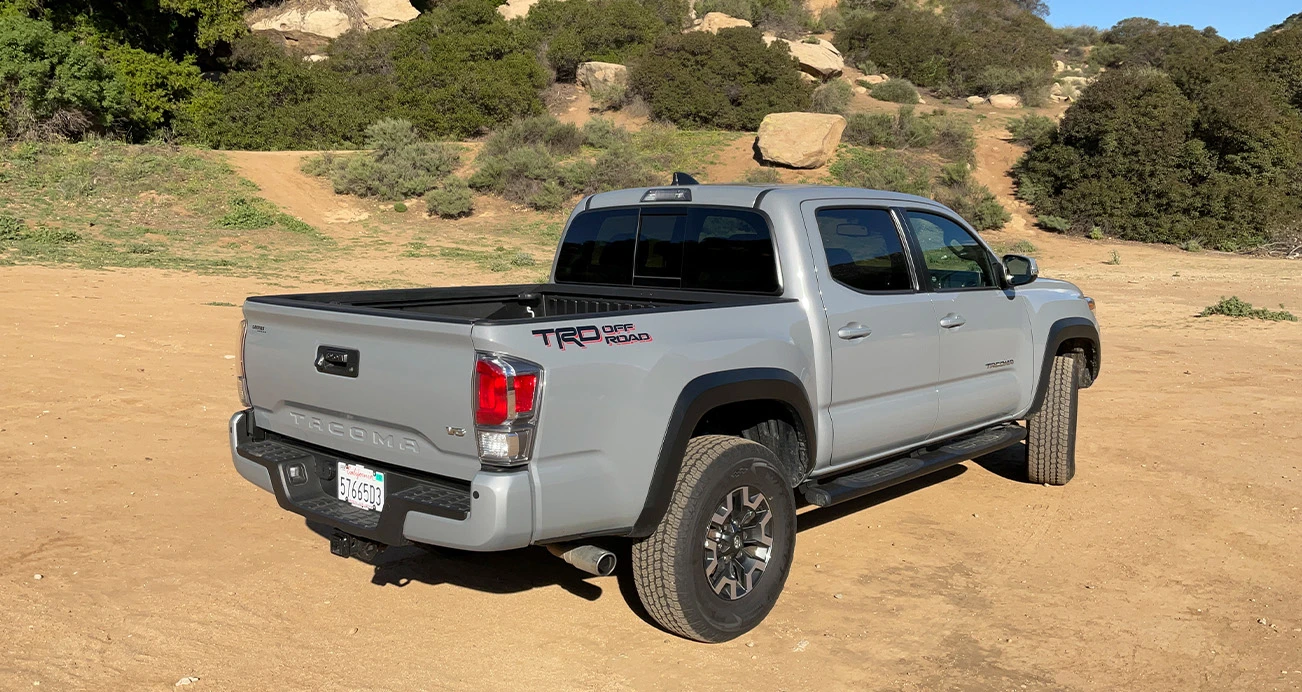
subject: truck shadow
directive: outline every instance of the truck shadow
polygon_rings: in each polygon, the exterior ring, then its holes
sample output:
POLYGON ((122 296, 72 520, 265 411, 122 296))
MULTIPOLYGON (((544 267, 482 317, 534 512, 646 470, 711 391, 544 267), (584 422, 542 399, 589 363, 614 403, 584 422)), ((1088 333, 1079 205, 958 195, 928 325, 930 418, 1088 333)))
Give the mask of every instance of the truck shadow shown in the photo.
POLYGON ((972 461, 980 467, 1003 478, 1021 483, 1030 484, 1027 474, 1027 447, 1024 441, 1009 447, 978 458, 972 461))
MULTIPOLYGON (((399 546, 383 550, 371 564, 375 568, 370 582, 378 586, 404 587, 414 582, 430 585, 446 584, 488 593, 509 594, 555 585, 587 601, 600 599, 603 588, 586 580, 592 577, 553 556, 544 548, 534 547, 502 552, 482 553, 426 546, 399 546)), ((334 532, 331 528, 309 523, 308 528, 327 538, 334 532)))

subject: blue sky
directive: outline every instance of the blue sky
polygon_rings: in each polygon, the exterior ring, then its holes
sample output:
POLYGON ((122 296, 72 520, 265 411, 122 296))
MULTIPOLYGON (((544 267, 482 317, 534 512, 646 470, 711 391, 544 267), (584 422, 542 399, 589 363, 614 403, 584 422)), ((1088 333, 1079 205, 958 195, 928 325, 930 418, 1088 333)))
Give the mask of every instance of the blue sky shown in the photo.
POLYGON ((1046 0, 1050 8, 1049 22, 1055 26, 1088 24, 1105 29, 1122 19, 1139 16, 1152 18, 1168 24, 1188 24, 1200 29, 1207 26, 1214 26, 1222 36, 1231 39, 1250 37, 1296 12, 1302 11, 1302 4, 1295 0, 1046 0))

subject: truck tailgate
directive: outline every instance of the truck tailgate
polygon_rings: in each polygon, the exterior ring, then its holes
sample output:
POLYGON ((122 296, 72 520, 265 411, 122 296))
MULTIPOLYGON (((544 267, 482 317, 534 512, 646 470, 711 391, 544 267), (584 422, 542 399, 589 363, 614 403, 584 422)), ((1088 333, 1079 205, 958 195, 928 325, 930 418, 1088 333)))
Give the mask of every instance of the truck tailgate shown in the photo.
POLYGON ((480 469, 472 418, 472 377, 474 358, 470 323, 398 318, 337 312, 319 308, 290 307, 247 301, 243 309, 248 324, 245 345, 245 369, 257 426, 302 441, 360 457, 469 481, 480 469))

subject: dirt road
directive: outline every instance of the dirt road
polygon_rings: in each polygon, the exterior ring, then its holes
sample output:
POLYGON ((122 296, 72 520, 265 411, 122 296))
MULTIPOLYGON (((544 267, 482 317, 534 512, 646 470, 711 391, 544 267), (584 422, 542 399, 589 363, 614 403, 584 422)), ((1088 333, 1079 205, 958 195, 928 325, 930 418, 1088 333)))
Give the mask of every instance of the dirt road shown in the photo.
POLYGON ((0 267, 0 491, 4 530, 0 545, 0 689, 169 689, 184 676, 200 678, 192 689, 717 689, 743 680, 756 689, 1206 689, 1296 689, 1302 686, 1302 427, 1302 326, 1195 318, 1198 309, 1229 293, 1260 304, 1302 306, 1302 264, 1039 238, 1045 272, 1075 280, 1099 300, 1106 341, 1103 378, 1082 396, 1078 477, 1063 489, 1020 483, 1017 452, 964 465, 880 498, 802 515, 795 565, 786 593, 763 627, 733 643, 708 647, 673 638, 647 624, 627 605, 617 578, 588 578, 537 549, 497 555, 392 550, 378 567, 331 557, 325 541, 232 471, 225 436, 226 418, 238 407, 233 380, 237 310, 208 302, 238 303, 249 293, 286 289, 244 280, 142 270, 107 272, 35 267, 0 267), (1115 246, 1123 264, 1102 264, 1115 246))

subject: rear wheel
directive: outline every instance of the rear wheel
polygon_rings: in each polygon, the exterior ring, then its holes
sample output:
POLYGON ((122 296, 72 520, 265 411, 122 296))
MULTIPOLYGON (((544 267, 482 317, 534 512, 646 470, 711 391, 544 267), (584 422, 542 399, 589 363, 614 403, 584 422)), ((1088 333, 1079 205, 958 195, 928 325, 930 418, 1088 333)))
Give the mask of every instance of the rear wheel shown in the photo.
POLYGON ((1080 376, 1083 365, 1082 360, 1074 354, 1057 355, 1052 361, 1047 389, 1040 409, 1028 418, 1028 477, 1031 482, 1053 485, 1065 485, 1075 474, 1075 450, 1080 376))
POLYGON ((650 615, 665 628, 684 637, 705 642, 721 642, 735 638, 757 626, 771 610, 783 588, 792 560, 796 526, 794 497, 775 455, 765 446, 737 437, 714 435, 694 438, 689 442, 668 511, 652 535, 632 547, 633 577, 639 597, 650 615))

